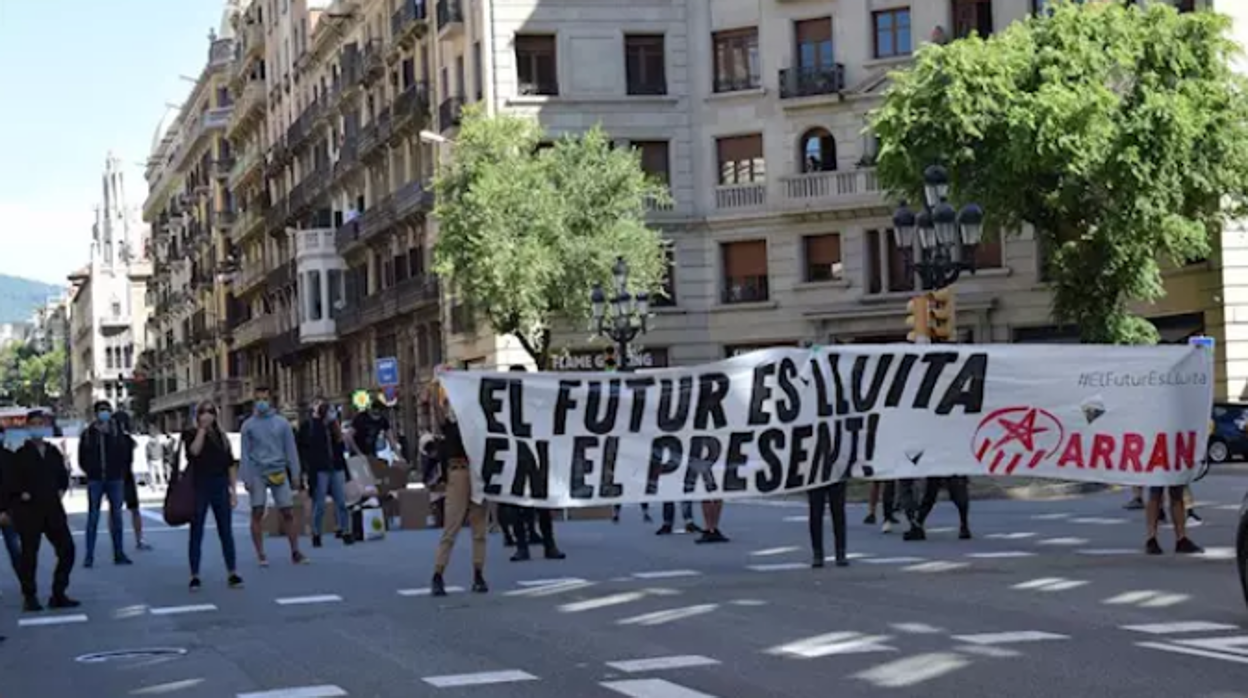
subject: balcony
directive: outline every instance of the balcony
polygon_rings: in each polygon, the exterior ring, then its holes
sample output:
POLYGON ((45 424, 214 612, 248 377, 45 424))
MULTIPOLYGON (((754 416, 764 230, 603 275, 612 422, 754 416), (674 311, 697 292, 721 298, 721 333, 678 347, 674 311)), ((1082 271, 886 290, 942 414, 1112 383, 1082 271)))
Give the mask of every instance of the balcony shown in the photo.
POLYGON ((339 60, 340 66, 340 81, 336 84, 337 90, 336 98, 340 100, 353 93, 362 81, 364 72, 362 56, 356 44, 351 44, 342 50, 339 60))
POLYGON ((296 259, 299 260, 307 257, 328 255, 333 256, 337 255, 336 236, 336 231, 325 229, 300 230, 296 237, 296 259))
POLYGON ((436 12, 438 35, 439 40, 450 38, 462 32, 464 19, 462 0, 437 0, 436 7, 436 12))
POLYGON ((288 262, 283 262, 276 265, 266 273, 265 284, 270 291, 274 291, 291 286, 294 282, 294 275, 292 269, 292 263, 288 262))
POLYGON ((390 196, 365 211, 359 218, 360 225, 359 240, 366 242, 390 227, 394 221, 393 201, 390 196))
POLYGON ((725 278, 721 299, 721 303, 728 304, 753 303, 769 301, 769 280, 766 275, 758 276, 743 276, 732 278, 725 278))
POLYGON ((412 217, 426 214, 431 210, 433 203, 433 192, 425 189, 421 181, 414 181, 406 184, 393 194, 393 204, 395 220, 402 221, 412 217))
POLYGON ((268 340, 267 346, 269 358, 288 364, 300 350, 299 329, 297 327, 282 331, 268 340))
POLYGON ((766 204, 766 182, 748 182, 750 183, 718 185, 715 189, 715 208, 719 210, 733 210, 759 208, 766 204))
POLYGON ((398 95, 395 99, 392 107, 393 119, 393 132, 397 136, 422 128, 425 124, 429 109, 429 98, 427 85, 421 81, 411 85, 398 95))
POLYGON ((267 275, 267 270, 261 260, 249 260, 244 262, 235 280, 234 287, 236 295, 240 296, 249 292, 263 283, 267 275))
POLYGON ((780 99, 789 99, 840 94, 845 88, 845 72, 842 63, 829 66, 787 68, 779 71, 780 99))
POLYGON ((237 189, 242 182, 249 181, 252 175, 261 171, 260 165, 262 160, 255 148, 244 152, 242 156, 235 157, 227 179, 227 183, 231 189, 237 189))
POLYGON ((380 132, 378 119, 375 116, 369 123, 362 127, 359 137, 359 145, 358 152, 360 157, 366 159, 370 157, 379 144, 383 142, 380 137, 380 132))
POLYGON ((337 333, 341 338, 365 328, 361 307, 362 301, 358 300, 348 303, 345 307, 334 310, 333 315, 337 333))
POLYGON ((819 172, 786 176, 780 178, 782 193, 781 208, 788 212, 807 212, 823 210, 842 210, 886 206, 886 192, 879 182, 874 168, 862 168, 853 170, 819 172))
POLYGON ((266 102, 263 80, 248 80, 243 88, 236 96, 235 102, 228 127, 228 135, 233 137, 243 128, 256 121, 255 117, 263 117, 266 102))
POLYGON ((105 315, 99 319, 100 326, 104 328, 127 328, 131 326, 131 318, 127 312, 115 315, 105 315))
POLYGON ((285 199, 274 201, 265 214, 265 226, 267 231, 272 235, 276 237, 284 236, 285 232, 285 222, 287 218, 288 207, 285 199))
POLYGON ((385 75, 385 53, 381 40, 373 39, 367 42, 363 50, 362 57, 363 70, 361 78, 365 82, 371 82, 385 75))
POLYGON ((396 45, 407 48, 422 34, 426 26, 427 12, 425 0, 402 0, 401 5, 391 16, 391 35, 396 45))
POLYGON ((359 140, 360 136, 357 134, 348 134, 344 139, 342 144, 339 149, 338 158, 333 167, 333 175, 334 179, 338 179, 355 168, 358 163, 359 145, 359 140))
POLYGON ((403 314, 411 312, 425 305, 438 303, 440 299, 440 286, 436 277, 430 276, 417 276, 406 280, 396 285, 396 314, 403 314))
POLYGON ((251 318, 234 329, 234 345, 237 350, 255 344, 273 334, 276 326, 276 315, 269 314, 251 318))
POLYGON ((337 249, 341 252, 354 245, 359 238, 359 216, 345 222, 335 230, 335 244, 337 249))
POLYGON ((441 132, 445 132, 460 125, 464 103, 464 98, 461 96, 454 96, 443 100, 439 106, 438 115, 438 127, 441 132))
POLYGON ((228 154, 213 160, 210 167, 211 175, 214 179, 222 181, 228 180, 232 169, 235 164, 235 157, 228 154))

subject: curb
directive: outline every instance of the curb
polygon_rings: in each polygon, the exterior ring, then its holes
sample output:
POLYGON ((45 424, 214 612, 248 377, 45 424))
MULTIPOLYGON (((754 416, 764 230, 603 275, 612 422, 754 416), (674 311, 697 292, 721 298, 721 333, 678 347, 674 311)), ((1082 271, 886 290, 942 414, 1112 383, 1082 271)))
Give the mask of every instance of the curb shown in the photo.
POLYGON ((981 497, 985 499, 1042 500, 1067 498, 1077 496, 1097 493, 1118 488, 1104 483, 1072 482, 1047 485, 1032 485, 1021 487, 1005 488, 1001 489, 1001 496, 995 496, 981 497))

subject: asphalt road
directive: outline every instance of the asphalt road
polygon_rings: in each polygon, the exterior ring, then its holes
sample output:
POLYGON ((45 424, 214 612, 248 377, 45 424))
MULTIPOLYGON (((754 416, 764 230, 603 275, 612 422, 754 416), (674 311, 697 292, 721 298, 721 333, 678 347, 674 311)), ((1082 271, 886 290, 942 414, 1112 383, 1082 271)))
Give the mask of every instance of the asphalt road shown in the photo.
MULTIPOLYGON (((957 541, 952 506, 937 508, 929 541, 911 544, 862 524, 863 507, 852 507, 851 567, 810 570, 803 506, 778 501, 728 505, 723 526, 730 544, 701 546, 685 535, 657 538, 632 507, 621 522, 574 522, 558 528, 568 560, 509 563, 499 535, 490 537, 489 595, 426 596, 436 531, 402 532, 348 549, 329 540, 306 567, 290 565, 280 539, 268 539, 271 568, 256 567, 240 510, 235 529, 247 588, 228 591, 212 530, 205 545, 204 590, 194 595, 186 591, 185 530, 164 530, 149 519, 152 551, 133 554, 136 566, 75 570, 72 593, 85 603, 77 613, 22 615, 12 575, 0 574, 0 697, 9 698, 168 696, 175 698, 321 698, 328 697, 597 698, 763 698, 888 696, 1045 697, 1055 696, 1225 698, 1248 695, 1248 619, 1231 560, 1236 512, 1248 477, 1212 476, 1196 486, 1206 523, 1192 533, 1210 552, 1203 558, 1143 557, 1141 513, 1124 511, 1121 492, 1048 502, 973 502, 974 541, 957 541), (75 659, 88 653, 168 648, 185 654, 85 662, 75 659)), ((448 585, 468 586, 470 570, 466 531, 448 575, 448 585)), ((52 561, 47 555, 40 575, 46 584, 52 561)))

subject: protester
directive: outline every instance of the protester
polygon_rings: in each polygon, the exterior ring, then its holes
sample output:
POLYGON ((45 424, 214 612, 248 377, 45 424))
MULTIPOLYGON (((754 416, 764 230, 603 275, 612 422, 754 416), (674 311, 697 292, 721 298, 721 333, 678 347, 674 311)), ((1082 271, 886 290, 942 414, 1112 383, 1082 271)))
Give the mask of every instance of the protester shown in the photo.
MULTIPOLYGON (((648 502, 639 504, 643 514, 643 523, 652 523, 653 519, 650 511, 648 502)), ((613 505, 612 522, 615 523, 619 523, 622 505, 613 505)))
MULTIPOLYGON (((20 548, 19 535, 7 511, 5 499, 0 495, 0 534, 12 567, 15 573, 20 577, 20 548)), ((6 478, 13 477, 12 472, 14 455, 5 445, 3 429, 0 429, 0 493, 4 493, 4 482, 6 478)))
MULTIPOLYGON (((125 507, 129 511, 137 549, 141 551, 151 550, 151 546, 146 542, 143 533, 143 518, 140 511, 140 503, 136 478, 133 469, 133 458, 137 443, 132 435, 130 418, 127 413, 119 411, 114 418, 115 426, 119 438, 124 443, 128 456, 125 461, 130 465, 126 468, 124 483, 124 498, 125 507)), ((147 476, 151 477, 150 470, 147 476)), ((124 530, 122 536, 124 540, 124 530)))
POLYGON ((812 568, 823 568, 825 563, 823 525, 823 513, 825 509, 830 511, 833 530, 835 563, 838 567, 848 566, 847 552, 846 484, 843 480, 825 486, 812 489, 807 492, 809 509, 808 518, 813 559, 812 568))
POLYGON ((124 553, 122 508, 125 496, 125 482, 132 465, 133 450, 112 423, 112 406, 107 400, 100 400, 94 406, 95 419, 81 435, 78 444, 78 463, 87 480, 88 492, 88 514, 86 532, 86 551, 83 566, 90 569, 94 564, 94 555, 103 498, 107 497, 109 505, 109 527, 115 564, 128 565, 133 563, 124 553))
MULTIPOLYGON (((673 533, 676 506, 675 502, 665 502, 662 506, 662 524, 655 535, 668 535, 673 533)), ((686 533, 701 533, 702 529, 694 521, 692 502, 688 501, 681 501, 680 506, 682 518, 684 522, 684 529, 686 533)), ((647 511, 647 520, 650 518, 647 511)))
POLYGON ((310 417, 300 424, 297 436, 300 456, 309 481, 308 485, 313 494, 312 511, 313 520, 312 533, 312 544, 314 548, 321 548, 326 497, 331 496, 335 504, 336 524, 335 536, 350 546, 354 541, 350 531, 350 516, 348 512, 345 494, 345 484, 348 476, 342 431, 327 402, 318 398, 312 406, 310 417))
POLYGON ((722 515, 724 504, 724 500, 708 500, 702 502, 703 518, 705 529, 696 542, 700 544, 707 543, 728 543, 730 539, 723 535, 719 528, 719 523, 722 515))
POLYGON ((379 440, 388 446, 395 455, 401 457, 401 452, 392 439, 390 423, 383 413, 380 404, 375 401, 370 404, 369 408, 358 412, 351 422, 352 431, 348 444, 353 455, 362 455, 371 459, 377 457, 379 440))
POLYGON ((57 561, 53 576, 52 593, 47 606, 57 609, 74 608, 81 604, 66 595, 75 558, 75 548, 62 499, 69 486, 69 472, 62 453, 46 441, 53 433, 48 416, 44 412, 36 410, 27 414, 26 425, 30 435, 25 444, 14 454, 0 492, 0 508, 19 534, 21 551, 19 577, 26 613, 43 610, 37 595, 37 565, 42 539, 46 537, 55 550, 57 561))
POLYGON ((1170 503, 1170 511, 1176 539, 1175 550, 1176 554, 1195 554, 1204 553, 1203 549, 1188 538, 1184 485, 1176 485, 1167 487, 1159 486, 1149 487, 1149 496, 1146 507, 1146 518, 1147 530, 1146 553, 1150 555, 1160 555, 1164 553, 1157 539, 1157 535, 1161 517, 1163 498, 1168 495, 1170 503))
POLYGON ((883 533, 890 533, 893 526, 899 523, 896 517, 897 505, 897 482, 893 480, 871 482, 868 499, 868 513, 863 522, 867 525, 873 525, 877 522, 876 515, 877 502, 882 501, 883 518, 881 529, 883 533))
POLYGON ((926 479, 923 499, 918 512, 917 521, 921 536, 908 538, 907 540, 925 540, 925 523, 937 500, 942 489, 947 491, 950 499, 954 504, 958 512, 960 525, 959 530, 959 538, 965 540, 970 539, 972 535, 969 527, 969 479, 964 476, 955 476, 951 477, 930 477, 926 479))
POLYGON ((149 477, 153 486, 163 486, 168 484, 168 474, 165 469, 165 446, 164 439, 160 431, 156 426, 152 424, 149 428, 149 438, 145 448, 145 457, 148 468, 149 477))
POLYGON ((188 467, 181 477, 191 476, 195 495, 195 508, 190 529, 188 552, 191 579, 189 585, 191 591, 198 591, 202 585, 200 574, 203 542, 208 511, 212 510, 227 572, 227 585, 232 588, 240 588, 244 582, 237 572, 235 540, 233 536, 232 511, 237 505, 237 472, 228 439, 217 419, 217 410, 214 402, 206 401, 197 406, 197 427, 188 431, 185 437, 188 467))
POLYGON ((302 490, 301 469, 294 432, 289 422, 274 410, 270 401, 271 394, 267 386, 257 386, 254 391, 254 403, 253 416, 244 422, 241 433, 241 474, 251 505, 250 533, 260 566, 267 566, 268 562, 264 547, 263 522, 266 511, 267 495, 271 495, 282 520, 282 527, 289 541, 292 563, 303 564, 309 561, 299 548, 299 533, 293 516, 294 488, 302 490))
MULTIPOLYGON (((512 535, 515 541, 516 551, 511 558, 512 562, 530 560, 529 543, 543 546, 545 559, 561 560, 567 556, 557 546, 554 535, 552 513, 549 508, 540 508, 511 506, 510 517, 512 521, 512 535), (540 531, 540 536, 534 534, 534 521, 540 531)), ((524 372, 528 369, 520 363, 509 367, 510 372, 524 372)))
POLYGON ((441 432, 439 457, 446 482, 444 504, 444 527, 437 549, 431 587, 432 596, 443 596, 447 594, 444 577, 458 535, 467 517, 472 533, 473 592, 484 593, 489 591, 484 575, 487 546, 486 507, 484 501, 474 501, 467 454, 455 415, 439 385, 434 401, 435 419, 441 432))

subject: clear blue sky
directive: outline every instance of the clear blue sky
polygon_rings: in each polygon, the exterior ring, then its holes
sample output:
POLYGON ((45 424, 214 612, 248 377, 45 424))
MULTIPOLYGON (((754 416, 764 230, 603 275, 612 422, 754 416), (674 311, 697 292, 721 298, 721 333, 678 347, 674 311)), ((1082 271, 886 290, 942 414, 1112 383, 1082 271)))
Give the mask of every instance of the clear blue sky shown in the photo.
POLYGON ((100 176, 108 150, 114 150, 126 165, 126 190, 132 204, 140 205, 147 192, 140 165, 149 153, 152 136, 168 102, 181 102, 193 85, 178 76, 197 76, 208 55, 207 34, 220 23, 223 0, 0 0, 0 153, 0 273, 58 283, 88 260, 93 210, 101 195, 100 176))

